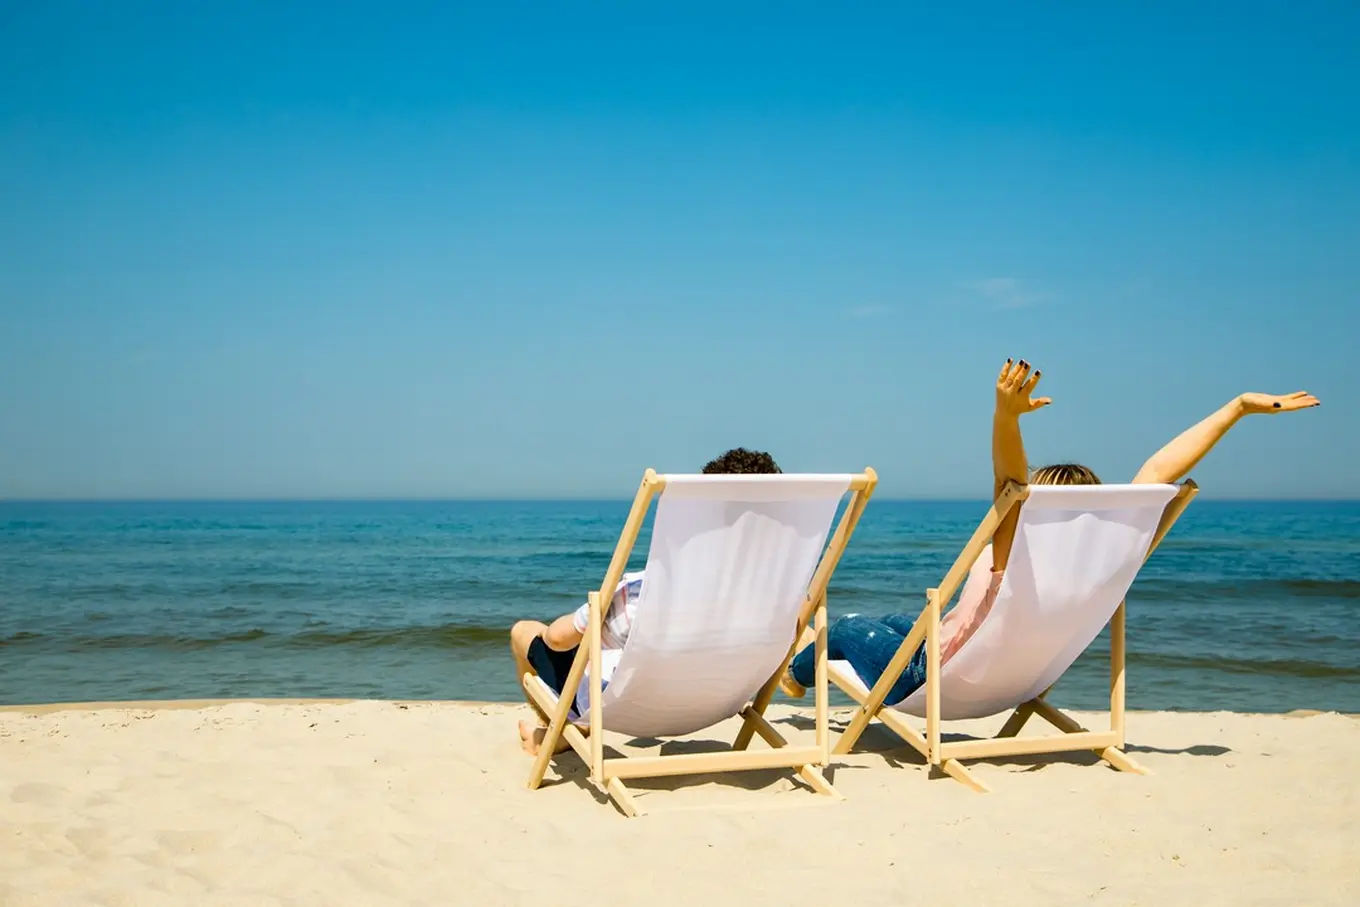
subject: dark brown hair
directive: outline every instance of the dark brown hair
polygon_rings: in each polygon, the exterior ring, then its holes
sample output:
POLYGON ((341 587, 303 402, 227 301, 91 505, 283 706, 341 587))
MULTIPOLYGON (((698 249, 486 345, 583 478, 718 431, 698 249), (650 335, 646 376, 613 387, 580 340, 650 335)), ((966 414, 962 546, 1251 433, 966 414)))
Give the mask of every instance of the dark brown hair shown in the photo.
POLYGON ((701 471, 705 474, 777 474, 783 472, 768 452, 748 450, 742 446, 728 451, 708 462, 701 471))

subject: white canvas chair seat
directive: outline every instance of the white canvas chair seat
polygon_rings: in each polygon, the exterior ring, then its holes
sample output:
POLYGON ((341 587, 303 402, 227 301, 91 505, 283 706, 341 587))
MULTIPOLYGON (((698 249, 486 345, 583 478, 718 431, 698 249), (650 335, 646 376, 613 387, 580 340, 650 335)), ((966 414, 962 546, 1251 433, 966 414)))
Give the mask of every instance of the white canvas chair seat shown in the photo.
MULTIPOLYGON (((1142 564, 1197 490, 1189 481, 1185 486, 1155 485, 1015 487, 1002 496, 939 590, 930 590, 926 611, 903 647, 902 665, 925 639, 928 657, 927 683, 896 705, 886 706, 845 661, 830 663, 831 678, 861 704, 879 703, 872 711, 882 718, 881 707, 927 719, 933 736, 921 740, 932 764, 974 756, 1006 754, 1006 745, 993 741, 939 744, 938 721, 986 717, 1006 710, 1019 709, 1003 733, 1011 737, 1031 714, 1041 714, 1063 729, 1089 735, 1052 738, 1056 749, 1095 748, 1110 761, 1133 765, 1118 749, 1123 746, 1123 600, 1142 564), (938 613, 951 598, 1008 509, 1023 503, 1007 567, 991 611, 969 640, 939 669, 938 613), (1119 637, 1112 651, 1119 663, 1112 671, 1112 715, 1118 712, 1118 723, 1105 735, 1087 733, 1042 698, 1108 624, 1119 637)), ((863 704, 852 725, 856 738, 871 716, 863 704)), ((1008 741, 1022 752, 1042 752, 1031 739, 1008 741)), ((842 737, 836 750, 843 753, 855 740, 842 737)), ((901 668, 883 684, 885 694, 901 668)), ((966 771, 955 761, 950 774, 966 771)), ((897 731, 901 720, 886 722, 897 731)))
MULTIPOLYGON (((620 781, 624 777, 776 767, 798 768, 815 788, 833 792, 816 768, 827 761, 827 733, 814 748, 787 748, 762 715, 772 692, 808 619, 824 613, 825 587, 876 481, 871 470, 862 475, 656 475, 648 471, 601 591, 590 595, 591 623, 560 700, 537 676, 525 675, 525 689, 553 719, 529 784, 538 786, 556 735, 561 732, 592 768, 592 779, 632 815, 637 806, 620 781), (603 760, 601 732, 612 731, 638 737, 671 737, 701 730, 737 715, 745 715, 747 726, 777 747, 770 753, 741 752, 603 760), (601 610, 612 595, 653 495, 659 496, 643 584, 627 641, 604 688, 598 680, 607 655, 600 650, 601 610), (848 490, 854 493, 829 547, 827 542, 839 506, 848 490), (573 702, 581 715, 567 725, 566 711, 573 702), (588 725, 592 736, 586 741, 574 725, 588 725)), ((747 734, 734 749, 744 750, 747 734)))

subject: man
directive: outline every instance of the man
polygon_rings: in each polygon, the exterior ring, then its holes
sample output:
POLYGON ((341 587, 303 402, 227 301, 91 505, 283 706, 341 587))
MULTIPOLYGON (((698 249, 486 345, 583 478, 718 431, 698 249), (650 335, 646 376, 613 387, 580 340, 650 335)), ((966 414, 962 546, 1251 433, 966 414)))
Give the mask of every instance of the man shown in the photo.
MULTIPOLYGON (((559 617, 549 624, 531 620, 518 621, 511 629, 510 640, 517 671, 517 681, 527 673, 536 675, 560 696, 574 659, 588 627, 589 605, 584 604, 573 612, 559 617)), ((626 643, 644 580, 644 571, 623 574, 604 615, 601 644, 607 666, 613 662, 608 653, 618 653, 626 643)), ((703 474, 776 474, 782 471, 768 453, 735 448, 710 461, 702 469, 703 474)), ((519 727, 522 748, 531 755, 536 753, 545 733, 549 718, 529 699, 538 721, 522 720, 519 727)), ((565 741, 559 741, 559 749, 566 747, 565 741)), ((606 666, 605 683, 609 680, 606 666)))

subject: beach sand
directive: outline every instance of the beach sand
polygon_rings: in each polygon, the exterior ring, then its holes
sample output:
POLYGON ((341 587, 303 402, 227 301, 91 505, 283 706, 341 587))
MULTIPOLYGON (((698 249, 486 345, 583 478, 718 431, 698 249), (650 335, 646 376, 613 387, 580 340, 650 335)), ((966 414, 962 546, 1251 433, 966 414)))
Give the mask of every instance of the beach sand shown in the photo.
MULTIPOLYGON (((1122 775, 1085 755, 1031 757, 980 764, 975 771, 994 791, 976 795, 948 777, 928 778, 913 751, 892 748, 892 738, 878 727, 864 737, 864 753, 841 759, 830 774, 846 801, 819 797, 780 771, 637 782, 638 802, 650 814, 627 820, 588 786, 576 757, 564 757, 538 792, 525 789, 528 759, 519 751, 515 725, 528 709, 508 704, 352 702, 238 702, 39 707, 0 709, 0 905, 99 904, 532 905, 894 905, 922 903, 1022 905, 1360 904, 1360 721, 1336 714, 1129 713, 1130 752, 1155 775, 1122 775)), ((793 743, 812 741, 808 713, 778 707, 772 714, 793 743)), ((948 731, 989 732, 1000 723, 995 720, 947 726, 948 731)), ((736 725, 695 736, 731 741, 736 725)))

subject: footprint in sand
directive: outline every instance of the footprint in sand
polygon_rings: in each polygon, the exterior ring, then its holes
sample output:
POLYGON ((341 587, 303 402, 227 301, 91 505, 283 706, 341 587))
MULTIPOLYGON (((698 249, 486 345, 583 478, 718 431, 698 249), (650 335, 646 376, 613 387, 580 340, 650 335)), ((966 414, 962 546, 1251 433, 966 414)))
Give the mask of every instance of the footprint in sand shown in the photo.
POLYGON ((222 834, 212 831, 179 829, 159 831, 155 836, 157 843, 166 851, 177 856, 217 851, 221 849, 222 834))
POLYGON ((68 795, 65 789, 55 785, 38 782, 31 782, 16 785, 9 796, 13 803, 30 803, 42 805, 56 805, 67 799, 68 795))

